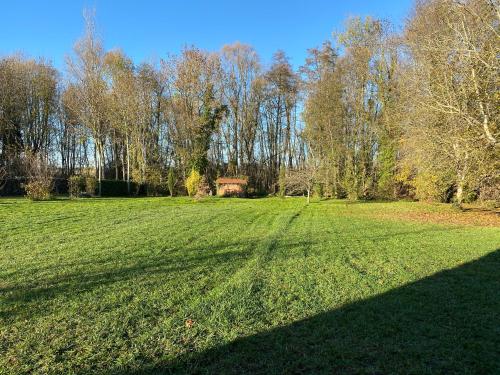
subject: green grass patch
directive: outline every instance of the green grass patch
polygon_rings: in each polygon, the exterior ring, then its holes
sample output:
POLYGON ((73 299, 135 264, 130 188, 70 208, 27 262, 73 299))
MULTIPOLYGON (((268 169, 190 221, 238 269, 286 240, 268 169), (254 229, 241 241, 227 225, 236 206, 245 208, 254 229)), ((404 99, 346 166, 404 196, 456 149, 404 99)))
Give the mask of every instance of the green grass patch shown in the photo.
POLYGON ((199 201, 181 198, 63 200, 33 203, 25 200, 0 199, 0 374, 133 374, 152 373, 249 374, 500 374, 500 228, 492 226, 473 226, 377 217, 378 213, 445 212, 450 208, 405 202, 347 204, 343 201, 321 201, 306 205, 304 199, 210 199, 199 201))

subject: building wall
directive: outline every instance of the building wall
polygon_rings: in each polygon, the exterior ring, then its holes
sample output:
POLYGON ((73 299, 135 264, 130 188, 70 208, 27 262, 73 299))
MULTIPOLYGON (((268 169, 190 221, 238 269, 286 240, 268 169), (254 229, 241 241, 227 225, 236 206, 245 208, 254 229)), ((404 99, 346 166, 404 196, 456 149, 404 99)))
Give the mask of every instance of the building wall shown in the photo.
POLYGON ((244 194, 244 190, 242 186, 238 184, 219 184, 217 194, 220 196, 228 196, 232 195, 239 196, 243 196, 244 194))

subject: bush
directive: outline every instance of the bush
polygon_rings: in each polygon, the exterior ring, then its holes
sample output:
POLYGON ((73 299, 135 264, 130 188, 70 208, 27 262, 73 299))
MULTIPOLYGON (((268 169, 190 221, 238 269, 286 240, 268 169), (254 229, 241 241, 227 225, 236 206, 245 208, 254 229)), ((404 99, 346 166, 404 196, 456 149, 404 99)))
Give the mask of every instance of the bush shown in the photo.
POLYGON ((171 167, 169 170, 167 180, 167 187, 171 197, 173 197, 174 193, 175 186, 176 182, 176 178, 175 173, 173 168, 171 167))
POLYGON ((412 182, 415 188, 416 196, 419 200, 426 201, 430 201, 445 202, 448 198, 449 193, 449 189, 453 184, 451 179, 444 175, 433 174, 426 172, 418 173, 415 178, 412 182))
POLYGON ((394 173, 396 169, 396 153, 394 144, 386 139, 382 138, 379 153, 379 160, 377 178, 376 195, 378 198, 389 199, 395 198, 395 184, 398 177, 394 173))
POLYGON ((26 171, 28 175, 28 182, 25 187, 26 196, 32 200, 46 200, 50 199, 53 182, 53 171, 46 161, 37 154, 32 154, 28 153, 26 156, 26 171))
POLYGON ((193 169, 190 174, 188 178, 186 179, 185 184, 188 194, 190 197, 194 196, 198 192, 200 185, 202 181, 202 177, 199 172, 193 169))
MULTIPOLYGON (((129 196, 128 185, 127 181, 117 180, 101 180, 101 196, 106 197, 116 197, 129 196)), ((134 191, 134 189, 137 189, 136 184, 131 182, 131 191, 134 191)))
POLYGON ((197 191, 195 196, 196 198, 200 198, 205 197, 211 195, 211 190, 209 185, 205 177, 201 177, 200 183, 199 183, 197 191))
POLYGON ((97 181, 95 177, 93 176, 87 176, 85 179, 85 192, 90 195, 95 195, 97 185, 97 181))
POLYGON ((130 192, 129 194, 128 183, 129 182, 121 180, 101 180, 101 197, 116 197, 139 196, 146 196, 149 188, 147 184, 143 184, 132 181, 130 183, 130 192))
POLYGON ((77 198, 83 190, 85 186, 84 183, 85 183, 84 179, 80 176, 76 175, 72 175, 68 180, 68 191, 70 198, 77 198))
POLYGON ((160 169, 152 167, 148 167, 147 172, 146 180, 147 182, 147 195, 150 196, 158 196, 160 193, 162 185, 162 175, 160 169))
POLYGON ((405 198, 416 199, 416 190, 414 182, 415 174, 414 168, 407 162, 402 162, 397 171, 394 177, 395 178, 394 189, 395 189, 394 193, 396 198, 405 198))
POLYGON ((313 191, 312 193, 313 197, 317 198, 321 198, 320 199, 324 197, 324 185, 321 183, 315 183, 313 186, 313 191))
POLYGON ((26 197, 34 201, 46 200, 50 199, 51 195, 52 181, 51 179, 38 179, 30 182, 25 185, 26 197))
POLYGON ((479 199, 481 204, 485 207, 490 208, 496 208, 500 207, 500 182, 498 178, 493 178, 485 182, 480 189, 479 199))
POLYGON ((474 190, 466 189, 465 194, 464 192, 463 202, 466 203, 472 203, 478 200, 479 196, 478 192, 474 190))
POLYGON ((286 170, 282 165, 280 168, 279 175, 279 179, 278 183, 279 187, 278 196, 280 197, 284 197, 286 192, 286 170))

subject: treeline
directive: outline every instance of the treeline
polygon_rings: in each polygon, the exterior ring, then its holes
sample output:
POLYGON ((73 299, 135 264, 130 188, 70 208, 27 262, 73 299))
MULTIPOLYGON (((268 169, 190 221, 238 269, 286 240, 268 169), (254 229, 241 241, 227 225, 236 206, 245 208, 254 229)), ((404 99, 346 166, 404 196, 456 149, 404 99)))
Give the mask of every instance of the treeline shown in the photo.
POLYGON ((347 21, 345 30, 319 48, 311 50, 304 66, 295 71, 282 51, 276 53, 270 66, 264 67, 252 46, 234 43, 213 54, 194 47, 185 48, 179 56, 169 56, 156 64, 144 63, 137 65, 121 50, 105 51, 101 40, 95 35, 92 17, 86 17, 86 34, 75 45, 64 77, 45 61, 13 56, 0 59, 0 179, 4 181, 21 177, 31 180, 94 174, 100 193, 101 180, 112 179, 153 187, 168 186, 177 193, 184 193, 184 181, 193 170, 204 176, 204 184, 212 187, 217 176, 246 176, 253 193, 278 193, 310 187, 319 195, 354 199, 411 197, 444 201, 480 199, 499 200, 498 175, 500 16, 498 0, 428 0, 418 2, 403 32, 398 34, 383 20, 354 18, 347 21))
POLYGON ((319 49, 312 49, 305 68, 307 93, 304 115, 306 124, 305 135, 308 141, 311 173, 316 174, 326 194, 339 197, 360 198, 386 198, 415 197, 419 199, 462 202, 479 198, 500 203, 500 189, 498 148, 500 97, 500 9, 498 1, 476 0, 459 1, 445 0, 428 0, 417 3, 413 14, 403 33, 393 33, 389 24, 375 19, 353 19, 348 22, 345 31, 335 36, 335 46, 327 42, 319 49))
POLYGON ((248 175, 255 191, 273 191, 278 169, 283 165, 293 169, 304 162, 306 155, 304 143, 299 136, 297 107, 300 81, 283 52, 277 52, 270 67, 264 70, 253 47, 238 43, 224 46, 220 52, 210 53, 192 47, 184 49, 180 55, 164 59, 157 65, 146 63, 136 65, 120 49, 106 52, 95 34, 91 18, 87 18, 86 35, 75 44, 73 56, 67 61, 68 79, 63 82, 60 75, 51 65, 43 61, 27 60, 17 56, 4 58, 0 62, 0 122, 0 163, 11 177, 30 175, 31 156, 36 155, 35 162, 57 167, 57 173, 67 177, 74 174, 95 173, 97 180, 110 179, 156 184, 164 180, 172 168, 179 181, 178 186, 182 191, 182 182, 193 168, 203 174, 212 183, 218 175, 248 175))

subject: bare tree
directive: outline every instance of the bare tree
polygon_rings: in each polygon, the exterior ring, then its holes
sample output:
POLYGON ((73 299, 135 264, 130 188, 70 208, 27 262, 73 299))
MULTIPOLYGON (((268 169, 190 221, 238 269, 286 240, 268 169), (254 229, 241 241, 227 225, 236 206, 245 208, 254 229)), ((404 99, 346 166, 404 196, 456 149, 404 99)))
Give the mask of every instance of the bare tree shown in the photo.
POLYGON ((498 23, 498 10, 486 1, 474 0, 465 2, 428 0, 420 2, 416 9, 415 15, 408 27, 406 37, 412 63, 406 76, 411 97, 407 100, 410 118, 407 134, 408 144, 412 149, 416 176, 430 175, 439 181, 448 180, 450 185, 455 186, 457 203, 462 204, 465 189, 477 187, 483 176, 492 176, 494 172, 495 149, 499 132, 499 107, 495 97, 497 93, 500 49, 498 29, 494 25, 498 23))
POLYGON ((0 58, 0 166, 10 176, 21 176, 26 171, 27 153, 33 153, 48 166, 57 166, 62 177, 75 173, 95 173, 101 187, 102 178, 112 178, 131 181, 159 186, 172 167, 180 180, 195 167, 210 181, 219 175, 246 175, 251 187, 261 192, 276 192, 281 169, 288 170, 296 186, 306 186, 312 174, 328 196, 354 199, 372 197, 396 198, 403 192, 417 197, 447 200, 452 192, 460 204, 469 191, 491 191, 496 189, 500 108, 498 104, 500 37, 498 27, 500 16, 498 0, 419 0, 402 34, 396 34, 386 21, 370 18, 349 18, 344 29, 319 48, 311 49, 305 65, 298 75, 282 51, 276 52, 269 67, 261 66, 259 56, 251 46, 236 42, 213 54, 194 47, 185 48, 179 56, 170 56, 160 63, 135 63, 120 50, 106 51, 97 35, 92 12, 85 12, 86 30, 67 62, 69 81, 64 80, 48 62, 16 56, 0 58))
POLYGON ((253 162, 254 154, 254 148, 257 128, 256 126, 253 105, 252 85, 259 73, 260 68, 258 55, 254 49, 250 46, 238 42, 233 44, 224 46, 221 52, 222 72, 222 90, 224 98, 229 110, 229 115, 224 125, 221 130, 227 147, 228 158, 237 172, 242 166, 247 171, 246 167, 253 162))
POLYGON ((101 182, 104 177, 105 153, 106 138, 109 130, 107 85, 105 80, 104 51, 101 40, 96 35, 93 12, 85 11, 84 15, 86 23, 86 31, 84 37, 75 44, 74 49, 75 57, 67 59, 68 68, 75 90, 75 102, 72 103, 74 112, 78 114, 79 121, 91 132, 95 148, 95 154, 96 158, 95 163, 98 181, 99 196, 101 193, 101 182))
POLYGON ((293 194, 301 194, 306 193, 307 203, 310 204, 310 197, 314 188, 316 184, 320 182, 320 167, 318 161, 311 157, 310 157, 307 164, 298 169, 288 170, 286 176, 285 180, 286 192, 293 194))

